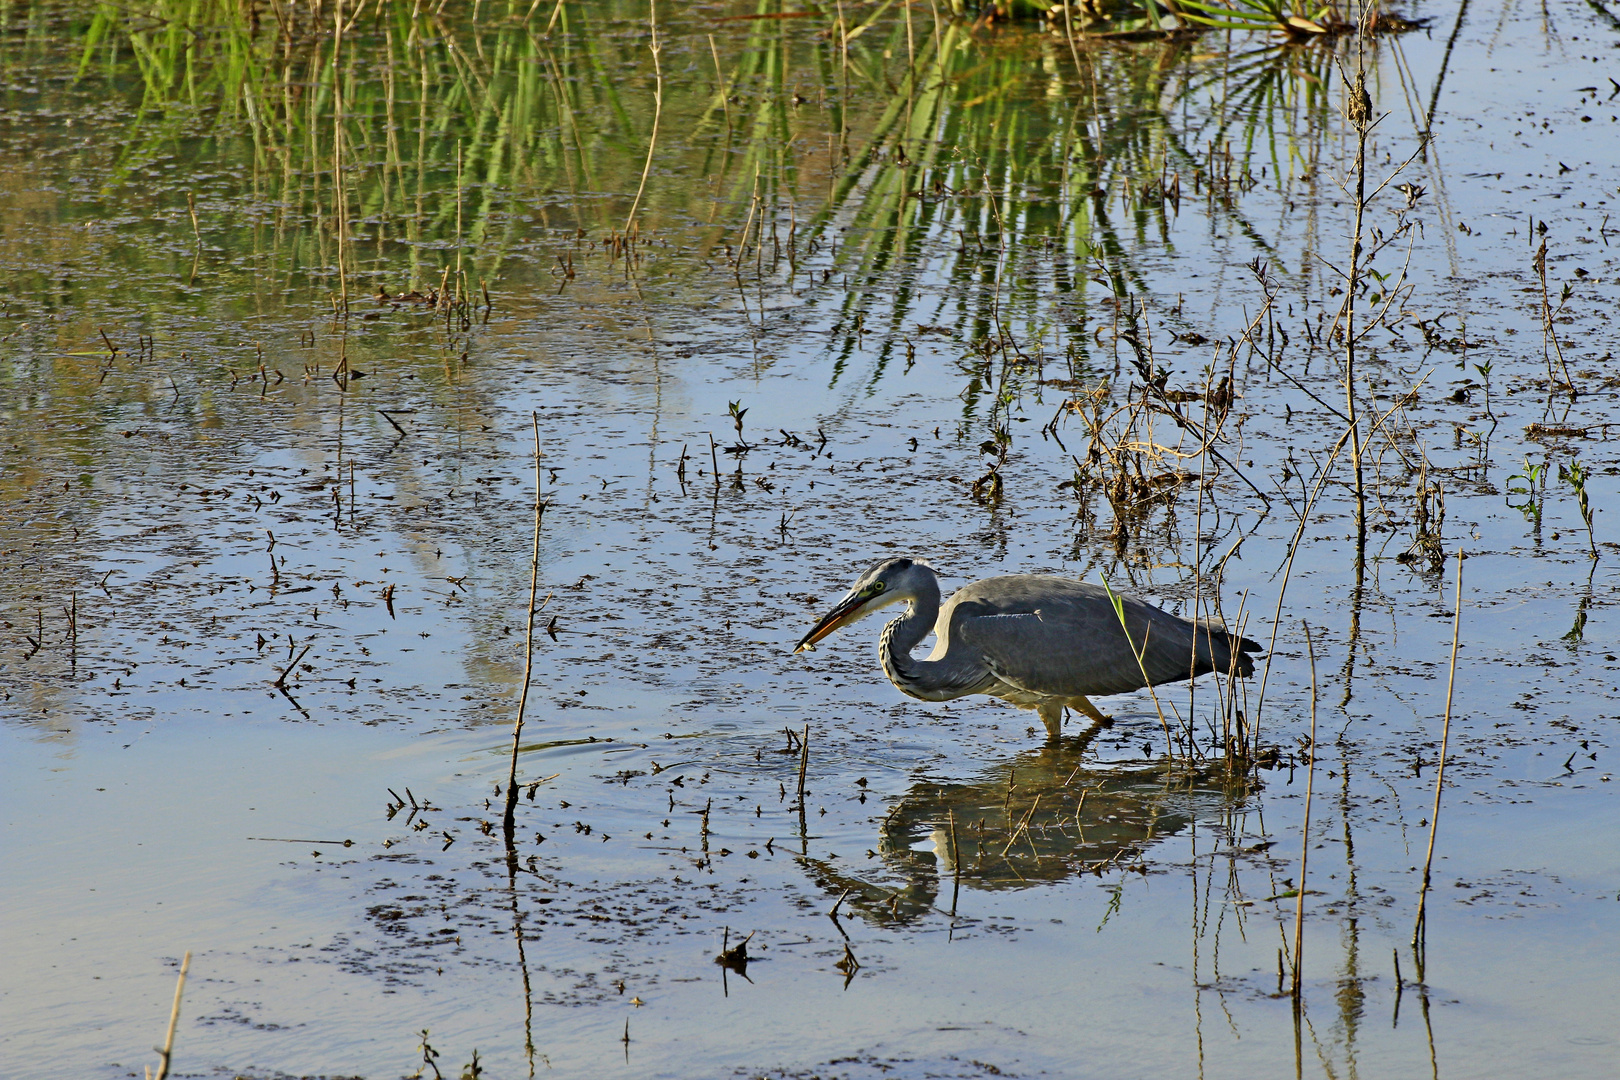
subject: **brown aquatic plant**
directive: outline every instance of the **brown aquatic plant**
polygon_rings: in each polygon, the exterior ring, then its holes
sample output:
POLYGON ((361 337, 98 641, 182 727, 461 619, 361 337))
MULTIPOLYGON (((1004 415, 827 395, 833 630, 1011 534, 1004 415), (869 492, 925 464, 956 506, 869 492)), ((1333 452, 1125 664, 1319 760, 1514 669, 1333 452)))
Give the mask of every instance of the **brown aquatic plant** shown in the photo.
POLYGON ((145 1072, 149 1080, 167 1080, 172 1062, 172 1057, 180 1010, 191 954, 189 949, 184 955, 179 971, 164 1043, 163 1047, 158 1051, 160 1059, 158 1068, 154 1071, 149 1068, 145 1072))
POLYGON ((531 413, 534 437, 534 461, 535 495, 532 550, 531 555, 531 583, 526 622, 524 672, 516 716, 514 720, 505 805, 503 813, 503 834, 510 859, 514 857, 515 815, 519 792, 517 773, 522 733, 529 693, 533 678, 534 634, 537 615, 552 596, 537 604, 538 576, 541 529, 546 505, 541 484, 541 447, 537 413, 531 413))
POLYGON ((1457 552, 1456 591, 1449 673, 1440 747, 1437 764, 1433 805, 1429 825, 1429 834, 1420 889, 1418 908, 1411 944, 1421 957, 1426 940, 1426 898, 1431 886, 1431 871, 1440 812, 1447 759, 1460 630, 1463 551, 1457 552))
POLYGON ((1307 864, 1310 841, 1309 833, 1312 804, 1315 759, 1317 752, 1316 728, 1318 699, 1314 643, 1308 623, 1303 623, 1310 663, 1311 690, 1310 703, 1310 733, 1307 751, 1307 780, 1302 831, 1300 864, 1296 884, 1296 903, 1292 966, 1292 995, 1297 1009, 1300 1001, 1302 978, 1303 946, 1303 910, 1307 887, 1307 864))

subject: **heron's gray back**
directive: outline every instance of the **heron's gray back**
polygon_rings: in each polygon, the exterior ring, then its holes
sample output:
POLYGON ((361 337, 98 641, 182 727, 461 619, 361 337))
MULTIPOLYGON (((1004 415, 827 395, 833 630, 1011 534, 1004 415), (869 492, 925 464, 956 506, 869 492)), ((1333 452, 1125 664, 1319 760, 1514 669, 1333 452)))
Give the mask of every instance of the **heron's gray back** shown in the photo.
MULTIPOLYGON (((944 604, 935 627, 939 638, 931 659, 952 661, 951 666, 982 664, 991 674, 1022 689, 1055 696, 1106 696, 1214 670, 1230 671, 1232 638, 1220 629, 1204 627, 1117 592, 1123 604, 1126 625, 1124 629, 1106 589, 1098 585, 1041 575, 1014 575, 981 580, 959 590, 944 604)), ((1252 673, 1252 660, 1239 653, 1239 675, 1252 673)), ((1244 652, 1259 647, 1244 640, 1244 652)))

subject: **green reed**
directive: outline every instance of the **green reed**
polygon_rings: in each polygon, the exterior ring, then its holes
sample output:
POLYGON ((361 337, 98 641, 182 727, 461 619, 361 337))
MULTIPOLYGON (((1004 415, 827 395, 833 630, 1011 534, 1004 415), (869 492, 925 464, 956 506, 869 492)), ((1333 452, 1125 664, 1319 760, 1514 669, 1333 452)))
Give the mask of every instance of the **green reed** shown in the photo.
MULTIPOLYGON (((142 14, 104 2, 69 10, 64 35, 76 42, 79 89, 112 93, 127 109, 110 185, 140 185, 167 158, 244 163, 245 181, 195 180, 205 248, 250 254, 252 288, 267 297, 309 288, 317 297, 450 288, 461 302, 509 270, 551 265, 564 238, 617 236, 644 167, 649 171, 637 230, 696 223, 699 254, 725 260, 751 318, 766 318, 774 299, 807 282, 836 289, 846 336, 834 345, 835 380, 869 336, 879 344, 875 379, 889 363, 914 357, 914 323, 948 327, 958 339, 994 342, 1013 363, 978 368, 965 399, 967 415, 989 402, 992 425, 1034 391, 1049 360, 1070 376, 1114 363, 1081 328, 1155 285, 1134 255, 1145 243, 1173 246, 1173 223, 1187 198, 1207 199, 1202 210, 1270 248, 1240 207, 1262 159, 1282 178, 1313 171, 1327 114, 1328 49, 1261 45, 1196 58, 1185 38, 1099 47, 1035 22, 987 37, 971 21, 878 7, 821 16, 720 21, 660 11, 665 73, 663 133, 648 165, 654 106, 644 0, 562 4, 549 34, 550 6, 502 2, 435 16, 436 6, 396 3, 254 8, 220 0, 157 0, 142 14), (946 299, 920 306, 919 273, 945 286, 946 299)), ((756 14, 782 14, 775 0, 758 0, 756 14)))

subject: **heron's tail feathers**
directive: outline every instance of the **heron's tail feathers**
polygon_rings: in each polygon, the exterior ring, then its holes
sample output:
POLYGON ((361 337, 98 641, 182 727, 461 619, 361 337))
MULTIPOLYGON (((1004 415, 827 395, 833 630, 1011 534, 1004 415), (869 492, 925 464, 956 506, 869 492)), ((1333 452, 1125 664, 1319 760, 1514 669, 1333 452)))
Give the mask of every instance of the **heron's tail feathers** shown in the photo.
POLYGON ((1224 621, 1218 618, 1196 619, 1201 643, 1207 642, 1210 656, 1208 661, 1200 654, 1201 667, 1203 671, 1217 671, 1223 674, 1233 674, 1244 679, 1254 674, 1254 657, 1249 654, 1260 654, 1262 646, 1256 641, 1234 634, 1227 629, 1224 621), (1207 662, 1211 665, 1204 669, 1201 662, 1207 662))

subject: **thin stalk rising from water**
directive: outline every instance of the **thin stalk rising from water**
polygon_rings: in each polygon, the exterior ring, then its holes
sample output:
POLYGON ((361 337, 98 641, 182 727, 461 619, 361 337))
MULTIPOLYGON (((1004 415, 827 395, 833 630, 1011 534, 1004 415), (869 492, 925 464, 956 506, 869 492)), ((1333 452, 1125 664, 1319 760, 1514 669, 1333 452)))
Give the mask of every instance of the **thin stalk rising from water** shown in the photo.
POLYGON ((515 811, 518 795, 517 770, 520 742, 529 690, 531 685, 535 622, 538 611, 545 603, 536 604, 541 527, 545 504, 541 491, 540 438, 537 413, 531 413, 536 448, 534 457, 536 490, 532 553, 531 558, 531 583, 526 630, 524 675, 514 727, 503 821, 503 831, 508 853, 514 851, 515 811))
POLYGON ((1317 685, 1314 643, 1307 621, 1304 626, 1310 662, 1311 680, 1311 723, 1307 767, 1307 779, 1300 865, 1296 889, 1296 904, 1292 974, 1292 996, 1297 1010, 1300 1002, 1302 971, 1302 931, 1309 838, 1310 815, 1313 789, 1317 721, 1317 685))
POLYGON ((191 956, 189 949, 184 955, 180 969, 163 1047, 160 1051, 160 1064, 155 1074, 148 1070, 147 1075, 150 1080, 166 1080, 170 1067, 180 1008, 191 956))
POLYGON ((1457 555, 1456 592, 1450 667, 1439 760, 1437 765, 1434 800, 1430 820, 1430 831, 1412 943, 1414 950, 1420 950, 1425 939, 1426 925, 1426 896, 1431 884, 1431 869, 1440 810, 1449 737, 1460 629, 1463 551, 1459 550, 1457 555))
POLYGON ((1355 369, 1356 351, 1355 300, 1361 273, 1363 222, 1366 205, 1366 144, 1373 122, 1371 102, 1365 86, 1365 71, 1358 51, 1358 69, 1349 90, 1347 116, 1355 129, 1357 138, 1355 212, 1345 304, 1345 379, 1347 412, 1356 503, 1356 543, 1355 572, 1358 590, 1364 573, 1366 539, 1366 497, 1359 426, 1355 397, 1355 369))

